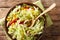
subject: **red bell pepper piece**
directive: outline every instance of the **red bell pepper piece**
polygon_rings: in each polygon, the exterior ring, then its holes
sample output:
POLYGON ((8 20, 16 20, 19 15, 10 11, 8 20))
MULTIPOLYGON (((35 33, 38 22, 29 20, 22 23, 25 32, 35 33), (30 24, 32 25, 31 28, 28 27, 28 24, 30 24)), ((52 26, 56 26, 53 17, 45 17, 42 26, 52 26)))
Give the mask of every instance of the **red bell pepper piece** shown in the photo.
POLYGON ((9 26, 13 23, 14 23, 20 18, 17 18, 13 20, 7 25, 9 26))

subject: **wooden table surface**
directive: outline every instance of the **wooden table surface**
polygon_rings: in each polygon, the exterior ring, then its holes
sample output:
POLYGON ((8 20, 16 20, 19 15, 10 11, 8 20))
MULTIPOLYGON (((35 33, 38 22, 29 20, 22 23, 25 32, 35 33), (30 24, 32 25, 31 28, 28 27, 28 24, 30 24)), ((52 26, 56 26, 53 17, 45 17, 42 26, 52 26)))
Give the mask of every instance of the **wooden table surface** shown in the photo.
MULTIPOLYGON (((60 40, 60 0, 42 0, 42 4, 43 3, 45 8, 49 7, 54 1, 57 5, 54 9, 49 12, 49 14, 51 17, 54 24, 52 24, 54 25, 48 28, 46 28, 45 35, 40 39, 43 40, 60 40)), ((7 13, 11 8, 12 7, 15 5, 20 3, 21 2, 34 2, 38 0, 0 0, 0 18, 1 18, 5 17, 7 13)), ((6 40, 6 36, 1 26, 0 27, 0 40, 6 40)))

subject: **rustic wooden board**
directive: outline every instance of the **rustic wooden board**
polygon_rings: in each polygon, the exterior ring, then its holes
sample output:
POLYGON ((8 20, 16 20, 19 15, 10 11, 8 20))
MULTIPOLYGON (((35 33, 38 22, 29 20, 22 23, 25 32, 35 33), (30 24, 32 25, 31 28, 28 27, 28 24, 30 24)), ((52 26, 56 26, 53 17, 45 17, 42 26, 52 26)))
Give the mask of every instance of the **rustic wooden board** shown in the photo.
MULTIPOLYGON (((38 0, 0 0, 0 7, 11 7, 22 2, 34 2, 38 0)), ((46 7, 50 6, 54 1, 57 5, 57 7, 60 7, 60 2, 59 4, 60 0, 42 0, 43 3, 45 7, 46 7)))
POLYGON ((0 8, 0 18, 1 18, 5 17, 8 12, 10 8, 0 8))
MULTIPOLYGON (((60 40, 60 0, 42 0, 43 3, 45 8, 49 7, 51 4, 55 2, 57 5, 54 9, 49 12, 49 14, 51 17, 54 24, 50 27, 48 28, 46 28, 44 36, 40 39, 43 40, 60 40)), ((34 2, 38 0, 0 0, 0 18, 1 18, 5 17, 8 12, 11 8, 12 7, 17 4, 21 3, 22 2, 34 2)), ((0 40, 6 40, 5 34, 1 26, 0 27, 0 40)))
POLYGON ((0 36, 6 36, 4 32, 5 31, 0 31, 0 36))
POLYGON ((7 40, 6 37, 7 36, 0 36, 0 40, 7 40))
POLYGON ((60 40, 60 36, 44 36, 40 39, 43 40, 60 40))

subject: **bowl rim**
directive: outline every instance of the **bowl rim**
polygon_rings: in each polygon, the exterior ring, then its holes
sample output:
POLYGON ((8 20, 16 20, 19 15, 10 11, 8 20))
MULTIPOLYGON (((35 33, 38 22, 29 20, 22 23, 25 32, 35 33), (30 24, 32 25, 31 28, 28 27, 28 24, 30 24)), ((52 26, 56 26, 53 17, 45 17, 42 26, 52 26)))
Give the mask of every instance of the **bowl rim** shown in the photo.
MULTIPOLYGON (((8 36, 13 40, 12 38, 8 33, 7 22, 6 17, 7 19, 7 17, 13 9, 17 8, 15 7, 23 4, 26 4, 34 6, 39 8, 39 11, 40 9, 42 13, 42 11, 40 7, 35 4, 27 2, 23 2, 18 4, 17 4, 10 9, 7 14, 5 18, 5 30, 8 36)), ((45 17, 44 14, 43 16, 45 17)), ((41 33, 40 35, 42 35, 41 33)), ((44 26, 45 26, 45 25, 44 24, 44 26)), ((44 30, 44 29, 43 28, 43 30, 44 30)))

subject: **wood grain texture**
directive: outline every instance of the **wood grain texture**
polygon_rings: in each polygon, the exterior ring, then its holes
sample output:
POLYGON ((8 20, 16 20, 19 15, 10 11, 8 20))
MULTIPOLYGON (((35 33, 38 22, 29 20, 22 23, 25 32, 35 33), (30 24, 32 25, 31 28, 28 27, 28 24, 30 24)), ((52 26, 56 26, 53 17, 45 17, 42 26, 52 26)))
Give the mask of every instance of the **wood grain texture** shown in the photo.
POLYGON ((42 0, 43 3, 45 7, 47 7, 51 5, 52 3, 56 3, 58 8, 59 6, 60 8, 60 0, 42 0))
POLYGON ((55 7, 54 9, 49 12, 50 17, 51 15, 52 20, 60 20, 60 8, 55 7))
MULTIPOLYGON (((45 29, 45 33, 41 39, 42 40, 60 40, 60 0, 42 0, 42 2, 45 8, 48 8, 51 4, 55 2, 57 5, 54 9, 49 12, 48 12, 52 19, 53 23, 54 24, 50 27, 45 29)), ((0 18, 1 18, 5 17, 8 12, 11 8, 12 7, 17 4, 21 3, 22 2, 34 2, 38 0, 0 0, 0 18)), ((4 36, 6 36, 1 26, 0 28, 0 40, 6 40, 6 37, 4 36)))
POLYGON ((0 27, 0 31, 3 31, 3 27, 1 25, 0 27))
POLYGON ((30 0, 1 0, 0 2, 0 4, 1 2, 0 7, 11 7, 22 2, 30 2, 30 0))
POLYGON ((0 40, 7 40, 6 36, 0 36, 0 40))
POLYGON ((5 35, 4 31, 0 31, 0 36, 5 36, 5 35))
POLYGON ((0 18, 1 18, 5 17, 8 12, 10 8, 0 8, 0 18))
POLYGON ((60 36, 45 36, 47 35, 43 36, 40 40, 60 40, 60 36))
MULTIPOLYGON (((38 0, 0 0, 0 7, 11 7, 22 2, 34 2, 38 0)), ((43 3, 45 7, 47 7, 51 5, 51 4, 55 2, 57 5, 57 7, 60 7, 60 2, 59 4, 60 0, 42 0, 43 3)))

